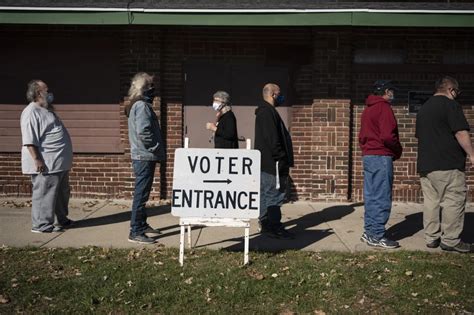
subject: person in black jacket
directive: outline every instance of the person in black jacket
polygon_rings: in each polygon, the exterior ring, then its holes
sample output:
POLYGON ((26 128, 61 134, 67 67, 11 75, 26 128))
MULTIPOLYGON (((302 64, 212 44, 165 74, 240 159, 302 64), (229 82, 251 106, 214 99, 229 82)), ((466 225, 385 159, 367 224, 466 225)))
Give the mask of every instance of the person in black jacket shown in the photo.
POLYGON ((238 138, 236 117, 235 116, 231 109, 230 102, 230 97, 228 93, 224 91, 217 91, 213 96, 213 108, 216 112, 216 123, 207 122, 206 129, 213 131, 215 133, 214 138, 215 148, 229 148, 231 149, 238 148, 238 138))
POLYGON ((280 88, 275 84, 269 83, 264 86, 263 91, 263 101, 260 103, 255 112, 256 117, 255 124, 255 148, 261 152, 261 174, 260 203, 261 213, 259 218, 261 231, 271 237, 282 239, 289 239, 294 238, 294 234, 287 231, 281 222, 281 206, 285 200, 289 177, 289 171, 290 167, 294 166, 292 142, 291 137, 280 116, 275 107, 284 102, 284 98, 280 93, 280 88))

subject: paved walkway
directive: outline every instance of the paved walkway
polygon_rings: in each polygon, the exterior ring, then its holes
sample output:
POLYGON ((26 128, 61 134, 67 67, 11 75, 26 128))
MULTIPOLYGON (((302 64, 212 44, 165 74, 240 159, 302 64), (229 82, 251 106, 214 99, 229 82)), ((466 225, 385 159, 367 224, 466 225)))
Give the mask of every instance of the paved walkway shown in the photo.
MULTIPOLYGON (((25 246, 50 247, 74 247, 93 246, 123 248, 137 247, 137 245, 127 241, 130 216, 130 201, 118 200, 99 200, 73 199, 70 203, 70 218, 78 221, 76 227, 61 233, 39 234, 31 233, 31 218, 30 201, 25 199, 2 198, 0 202, 0 245, 20 247, 25 246)), ((258 234, 256 221, 252 220, 250 246, 250 250, 268 250, 299 249, 311 251, 321 251, 328 250, 352 252, 373 250, 359 240, 363 230, 363 204, 339 203, 335 204, 298 202, 283 206, 283 222, 297 236, 295 240, 277 240, 258 234)), ((441 249, 431 250, 425 247, 422 232, 422 205, 395 203, 387 227, 391 237, 399 241, 403 249, 437 252, 441 249)), ((192 229, 192 241, 194 247, 221 248, 243 250, 243 228, 208 227, 192 229)), ((168 247, 179 247, 179 227, 178 218, 171 215, 169 206, 156 206, 149 208, 149 224, 161 229, 163 234, 158 237, 159 242, 168 247)), ((467 241, 474 242, 474 206, 469 204, 467 211, 463 237, 467 241)))

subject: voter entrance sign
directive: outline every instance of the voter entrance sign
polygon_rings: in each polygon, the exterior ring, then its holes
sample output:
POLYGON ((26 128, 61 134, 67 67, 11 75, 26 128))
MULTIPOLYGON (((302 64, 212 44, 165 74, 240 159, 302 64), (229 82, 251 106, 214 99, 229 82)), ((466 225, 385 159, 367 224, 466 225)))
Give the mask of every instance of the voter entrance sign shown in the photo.
POLYGON ((172 198, 172 215, 182 217, 215 218, 250 219, 258 218, 260 206, 260 152, 256 150, 236 149, 217 149, 179 148, 175 152, 172 198))
POLYGON ((188 139, 184 139, 186 148, 177 149, 175 153, 172 198, 172 215, 180 217, 180 247, 179 262, 182 267, 184 263, 184 247, 185 229, 188 229, 188 245, 192 248, 191 235, 191 226, 214 226, 243 227, 245 232, 244 239, 244 264, 248 264, 250 219, 258 218, 260 207, 260 152, 256 150, 250 150, 250 140, 246 141, 248 149, 199 149, 195 148, 189 149, 186 144, 188 139))

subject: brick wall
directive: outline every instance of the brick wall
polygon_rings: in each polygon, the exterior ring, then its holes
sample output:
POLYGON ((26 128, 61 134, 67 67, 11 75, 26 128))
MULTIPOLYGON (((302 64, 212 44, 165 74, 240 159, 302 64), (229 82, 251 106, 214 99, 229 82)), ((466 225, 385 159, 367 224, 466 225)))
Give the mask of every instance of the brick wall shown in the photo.
MULTIPOLYGON (((112 36, 118 40, 120 79, 117 88, 117 100, 124 100, 132 75, 140 71, 145 71, 156 75, 157 96, 153 106, 160 119, 167 148, 167 161, 157 169, 152 198, 168 198, 171 189, 174 150, 183 146, 183 88, 184 65, 187 60, 225 61, 230 63, 257 62, 268 64, 289 63, 296 96, 289 126, 294 142, 295 166, 292 170, 294 199, 320 201, 362 200, 362 174, 360 152, 357 140, 364 100, 373 82, 378 79, 394 79, 400 89, 393 108, 398 121, 404 153, 401 159, 395 162, 394 200, 421 202, 419 179, 416 173, 416 140, 414 136, 415 115, 408 113, 407 94, 410 90, 432 90, 433 82, 443 73, 451 74, 459 80, 464 94, 460 99, 470 123, 474 123, 474 74, 472 65, 444 65, 446 52, 461 50, 473 51, 474 46, 469 29, 330 28, 210 27, 107 26, 1 26, 0 39, 10 36, 42 36, 54 33, 72 37, 99 36, 112 36), (353 53, 360 49, 397 49, 405 52, 405 63, 401 65, 361 65, 353 63, 353 53), (289 53, 275 56, 272 52, 290 46, 289 53), (309 50, 309 63, 300 62, 305 57, 301 50, 309 50)), ((133 191, 133 181, 127 132, 127 121, 122 112, 127 100, 120 103, 121 119, 120 134, 125 150, 124 154, 76 154, 71 179, 74 197, 131 198, 133 191)), ((19 153, 1 153, 0 158, 0 194, 28 196, 31 192, 29 177, 21 175, 19 153)), ((470 193, 474 188, 473 173, 468 171, 468 184, 470 193)), ((65 80, 73 80, 73 74, 65 73, 65 80)))
MULTIPOLYGON (((465 114, 471 126, 474 122, 474 87, 471 82, 474 78, 474 65, 449 65, 443 64, 443 57, 446 52, 455 49, 473 49, 473 42, 469 40, 470 32, 466 30, 454 29, 437 30, 423 29, 406 29, 400 30, 388 29, 362 28, 354 32, 353 43, 354 49, 385 49, 389 48, 404 50, 406 54, 405 64, 399 65, 357 65, 352 73, 352 114, 354 118, 352 135, 353 161, 352 184, 352 200, 357 201, 363 201, 363 175, 360 149, 358 143, 358 134, 360 127, 360 116, 364 108, 364 100, 370 92, 371 84, 378 79, 389 79, 395 81, 399 89, 396 94, 396 99, 392 107, 399 126, 400 140, 404 149, 402 158, 394 163, 394 180, 393 199, 399 201, 422 202, 422 194, 418 175, 416 171, 417 141, 414 136, 415 132, 416 114, 410 114, 408 110, 407 97, 409 91, 433 91, 435 82, 440 76, 448 74, 457 78, 464 93, 458 100, 463 106, 465 114)), ((472 171, 467 171, 468 198, 473 201, 474 180, 472 171)))

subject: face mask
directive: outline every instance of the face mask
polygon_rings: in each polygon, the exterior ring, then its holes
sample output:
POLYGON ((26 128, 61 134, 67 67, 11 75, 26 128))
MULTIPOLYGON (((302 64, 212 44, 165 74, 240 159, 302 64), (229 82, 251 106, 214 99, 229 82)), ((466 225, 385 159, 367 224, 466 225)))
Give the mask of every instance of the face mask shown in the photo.
POLYGON ((392 92, 388 94, 388 102, 393 103, 393 102, 395 99, 395 97, 393 91, 392 92))
POLYGON ((54 99, 54 97, 53 93, 48 93, 46 99, 46 100, 49 105, 53 103, 54 99))
POLYGON ((220 102, 216 102, 214 101, 212 105, 213 109, 216 111, 217 111, 221 108, 222 104, 220 102))
POLYGON ((278 95, 279 96, 275 99, 276 103, 281 105, 282 104, 285 102, 285 98, 284 95, 280 95, 282 94, 278 95))
POLYGON ((47 105, 51 105, 54 100, 54 96, 53 93, 46 93, 46 95, 43 95, 44 100, 46 101, 47 105))
POLYGON ((155 88, 153 87, 147 90, 143 93, 144 100, 150 103, 152 102, 155 96, 155 88))

